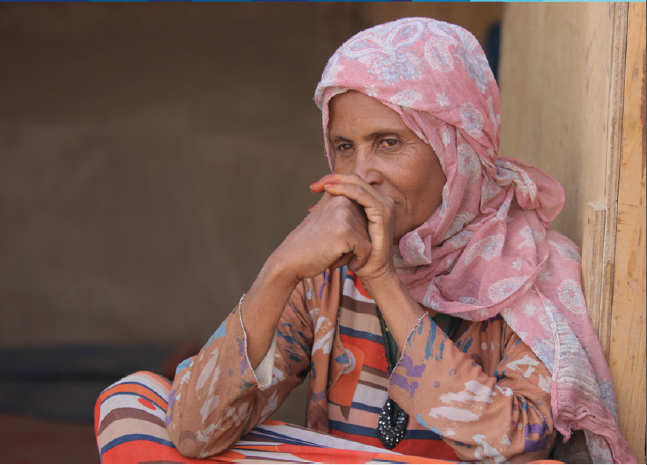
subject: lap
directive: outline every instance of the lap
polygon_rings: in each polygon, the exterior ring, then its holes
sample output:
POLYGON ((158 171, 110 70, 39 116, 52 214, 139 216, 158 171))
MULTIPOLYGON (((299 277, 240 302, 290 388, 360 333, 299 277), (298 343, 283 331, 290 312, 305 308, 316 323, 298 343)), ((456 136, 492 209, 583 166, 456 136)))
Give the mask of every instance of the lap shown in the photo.
POLYGON ((385 450, 270 420, 253 430, 232 450, 220 456, 206 459, 192 459, 182 456, 173 445, 166 430, 166 415, 171 387, 170 381, 162 376, 147 372, 139 372, 128 376, 107 388, 100 396, 95 407, 95 433, 102 463, 172 463, 292 462, 331 462, 343 457, 343 461, 359 463, 451 463, 444 461, 402 455, 385 450))

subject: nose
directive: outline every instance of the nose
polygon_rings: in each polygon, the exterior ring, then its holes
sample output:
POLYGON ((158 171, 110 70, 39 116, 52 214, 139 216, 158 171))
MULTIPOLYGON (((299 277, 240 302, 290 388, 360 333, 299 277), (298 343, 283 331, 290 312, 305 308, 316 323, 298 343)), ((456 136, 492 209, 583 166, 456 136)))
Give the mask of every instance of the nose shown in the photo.
POLYGON ((377 158, 370 147, 360 147, 362 146, 356 148, 356 152, 354 158, 353 169, 353 173, 361 178, 370 185, 378 185, 382 180, 381 172, 380 172, 377 158))

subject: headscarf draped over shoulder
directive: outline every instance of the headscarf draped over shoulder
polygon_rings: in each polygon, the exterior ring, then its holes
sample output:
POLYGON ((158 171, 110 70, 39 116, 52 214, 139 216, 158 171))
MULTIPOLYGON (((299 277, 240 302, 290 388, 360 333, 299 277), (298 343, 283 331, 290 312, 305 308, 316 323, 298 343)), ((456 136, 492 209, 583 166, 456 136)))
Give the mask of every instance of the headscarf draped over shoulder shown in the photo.
POLYGON ((564 205, 564 191, 559 183, 539 169, 516 160, 498 157, 500 134, 500 108, 498 88, 483 51, 473 35, 457 26, 427 18, 407 18, 366 29, 343 44, 331 57, 315 92, 315 101, 322 111, 325 146, 331 169, 334 164, 334 153, 328 139, 329 101, 336 95, 351 90, 362 92, 398 112, 407 126, 436 152, 447 180, 442 192, 442 204, 426 222, 403 236, 393 256, 399 275, 413 297, 425 307, 477 322, 500 314, 553 373, 545 388, 551 390, 555 427, 568 439, 572 430, 583 429, 594 461, 636 462, 628 446, 618 431, 612 379, 600 345, 590 322, 582 290, 579 249, 570 240, 548 228, 564 205))

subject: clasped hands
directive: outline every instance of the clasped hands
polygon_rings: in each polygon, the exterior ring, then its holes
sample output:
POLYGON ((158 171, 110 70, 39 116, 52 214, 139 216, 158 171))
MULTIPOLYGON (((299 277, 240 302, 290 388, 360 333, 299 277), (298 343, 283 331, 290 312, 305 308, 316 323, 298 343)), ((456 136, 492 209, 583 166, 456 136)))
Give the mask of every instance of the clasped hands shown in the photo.
POLYGON ((277 250, 295 283, 305 278, 314 277, 329 268, 334 269, 345 265, 359 277, 365 285, 386 278, 392 278, 395 274, 393 263, 393 220, 395 204, 393 200, 381 194, 372 186, 356 175, 328 174, 310 186, 312 193, 325 193, 308 216, 294 229, 277 250))

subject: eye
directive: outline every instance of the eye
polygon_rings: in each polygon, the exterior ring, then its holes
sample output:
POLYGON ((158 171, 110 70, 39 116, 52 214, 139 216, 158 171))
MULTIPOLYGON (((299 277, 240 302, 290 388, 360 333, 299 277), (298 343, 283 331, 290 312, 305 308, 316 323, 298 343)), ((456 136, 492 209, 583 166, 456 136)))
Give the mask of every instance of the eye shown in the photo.
POLYGON ((352 144, 346 143, 340 143, 335 146, 335 150, 340 153, 343 154, 349 153, 352 149, 353 148, 352 144))
POLYGON ((380 140, 379 145, 380 147, 385 148, 391 148, 396 146, 401 142, 397 139, 391 138, 387 138, 380 140))

